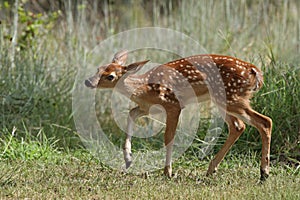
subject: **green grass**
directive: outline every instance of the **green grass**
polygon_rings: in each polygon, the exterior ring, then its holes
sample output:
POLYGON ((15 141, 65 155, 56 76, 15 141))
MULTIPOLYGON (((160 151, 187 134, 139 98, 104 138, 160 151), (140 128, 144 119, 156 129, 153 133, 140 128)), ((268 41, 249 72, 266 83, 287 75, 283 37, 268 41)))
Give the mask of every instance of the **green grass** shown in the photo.
MULTIPOLYGON (((299 199, 300 133, 300 58, 300 44, 299 1, 199 1, 157 1, 147 2, 139 0, 114 3, 99 3, 98 8, 86 1, 71 6, 65 2, 59 20, 56 19, 60 12, 37 15, 33 15, 23 10, 19 10, 19 22, 15 28, 13 21, 16 12, 9 14, 14 5, 6 9, 2 6, 0 28, 0 190, 0 199, 32 198, 37 199, 55 198, 80 199, 167 199, 266 199, 299 199), (196 139, 186 153, 174 163, 175 177, 170 180, 164 177, 161 171, 138 175, 124 173, 110 169, 84 149, 73 121, 72 94, 77 72, 97 61, 92 59, 91 52, 95 46, 108 37, 125 30, 148 26, 167 27, 186 34, 196 40, 210 53, 231 55, 253 63, 264 70, 265 86, 253 97, 252 106, 258 111, 272 118, 274 124, 273 128, 271 150, 271 175, 268 181, 263 184, 258 184, 261 146, 260 136, 254 128, 249 127, 237 142, 220 166, 218 174, 208 178, 204 177, 211 155, 204 160, 198 161, 199 152, 206 129, 206 124, 199 128, 196 139), (11 38, 18 29, 15 49, 11 38)), ((107 108, 99 112, 99 121, 108 135, 117 147, 124 141, 123 133, 114 122, 107 108)), ((109 62, 113 54, 120 48, 116 45, 112 45, 96 59, 103 63, 109 62)), ((153 148, 148 140, 137 139, 133 140, 133 151, 153 148)), ((110 92, 97 92, 97 98, 102 105, 110 105, 110 92)), ((224 129, 213 152, 218 150, 226 139, 228 130, 224 129)), ((160 138, 154 145, 159 146, 162 142, 160 138)), ((167 62, 162 55, 157 60, 167 62)))
POLYGON ((179 159, 174 166, 175 177, 169 179, 163 176, 162 170, 143 174, 127 174, 109 169, 100 164, 97 160, 88 153, 79 150, 67 154, 56 152, 56 156, 46 159, 36 159, 32 160, 14 159, 2 160, 0 167, 0 184, 1 188, 0 195, 2 198, 13 199, 19 198, 48 199, 62 198, 69 199, 262 199, 266 198, 271 199, 299 199, 300 195, 299 190, 300 179, 299 170, 287 168, 278 164, 272 166, 270 178, 262 184, 258 182, 259 166, 256 157, 251 154, 235 156, 231 156, 222 163, 218 172, 212 177, 205 177, 205 170, 208 165, 207 161, 179 159))

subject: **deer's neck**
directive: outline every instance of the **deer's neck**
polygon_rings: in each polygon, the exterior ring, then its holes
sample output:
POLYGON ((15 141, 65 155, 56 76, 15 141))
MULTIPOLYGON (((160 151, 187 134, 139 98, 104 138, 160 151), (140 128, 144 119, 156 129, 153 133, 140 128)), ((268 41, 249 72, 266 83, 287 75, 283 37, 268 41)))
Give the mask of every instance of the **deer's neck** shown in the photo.
POLYGON ((124 88, 125 90, 130 96, 135 95, 139 95, 140 92, 143 91, 142 88, 147 85, 147 79, 146 81, 144 77, 145 75, 143 74, 141 75, 129 75, 126 79, 125 77, 124 84, 124 88))

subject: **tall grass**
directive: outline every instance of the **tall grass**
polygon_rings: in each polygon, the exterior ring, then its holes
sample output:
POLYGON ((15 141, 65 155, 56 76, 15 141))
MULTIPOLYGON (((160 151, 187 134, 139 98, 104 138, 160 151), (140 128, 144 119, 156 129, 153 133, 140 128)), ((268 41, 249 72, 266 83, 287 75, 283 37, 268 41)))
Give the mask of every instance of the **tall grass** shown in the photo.
MULTIPOLYGON (((9 140, 13 127, 16 127, 15 137, 19 139, 30 136, 31 140, 40 141, 41 130, 46 138, 55 138, 55 146, 66 149, 77 148, 80 142, 76 133, 72 116, 72 106, 71 94, 78 67, 84 68, 88 61, 88 53, 105 38, 122 31, 132 28, 148 26, 159 26, 166 27, 180 31, 195 39, 209 52, 236 56, 253 63, 262 68, 265 73, 265 84, 263 88, 254 98, 252 104, 255 109, 271 117, 274 123, 272 146, 272 154, 285 153, 294 157, 298 157, 300 146, 300 115, 299 66, 300 40, 299 1, 295 0, 287 1, 243 1, 155 1, 150 5, 142 1, 135 1, 113 4, 106 2, 97 7, 93 7, 88 1, 77 1, 75 5, 72 0, 63 2, 64 9, 59 20, 55 21, 55 26, 49 29, 42 23, 38 28, 39 34, 35 35, 25 48, 16 47, 16 52, 11 52, 12 44, 9 38, 13 32, 12 19, 7 16, 2 21, 0 28, 0 98, 1 102, 0 131, 1 143, 5 146, 10 145, 9 140), (11 59, 12 54, 14 58, 15 68, 11 68, 11 59)), ((260 139, 254 128, 248 128, 235 147, 234 151, 260 150, 260 139)), ((19 22, 19 43, 25 26, 25 22, 19 22)), ((108 129, 114 132, 117 128, 111 123, 108 129)), ((101 120, 109 119, 110 115, 106 113, 101 120)), ((119 48, 114 46, 107 50, 112 51, 119 48)), ((49 13, 43 14, 45 18, 50 17, 49 13)), ((112 58, 106 58, 107 62, 112 58)))

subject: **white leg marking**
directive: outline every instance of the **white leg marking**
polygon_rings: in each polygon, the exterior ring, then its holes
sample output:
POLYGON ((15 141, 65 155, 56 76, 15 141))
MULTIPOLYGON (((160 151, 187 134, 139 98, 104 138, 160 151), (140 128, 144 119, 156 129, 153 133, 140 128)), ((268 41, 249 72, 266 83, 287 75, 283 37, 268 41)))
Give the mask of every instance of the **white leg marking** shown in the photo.
POLYGON ((124 156, 125 163, 126 165, 126 169, 129 168, 132 162, 132 159, 131 154, 132 156, 131 149, 131 145, 132 129, 133 123, 134 123, 130 116, 129 115, 128 119, 126 138, 125 140, 123 152, 124 156))
POLYGON ((169 143, 166 147, 166 157, 165 166, 170 166, 171 168, 172 160, 172 155, 173 145, 173 141, 169 143))
POLYGON ((131 140, 133 133, 133 128, 134 122, 137 118, 142 116, 145 115, 145 112, 142 111, 138 108, 140 107, 137 107, 130 110, 129 115, 127 119, 127 130, 126 137, 124 145, 123 153, 126 167, 127 170, 129 168, 132 162, 131 142, 131 140))

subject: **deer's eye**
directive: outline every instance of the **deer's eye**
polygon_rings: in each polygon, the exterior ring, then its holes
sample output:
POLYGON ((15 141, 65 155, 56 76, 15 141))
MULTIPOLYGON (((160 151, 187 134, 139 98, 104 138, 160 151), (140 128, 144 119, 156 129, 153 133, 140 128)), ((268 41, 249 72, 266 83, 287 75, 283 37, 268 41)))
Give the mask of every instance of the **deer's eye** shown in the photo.
POLYGON ((110 81, 114 80, 115 76, 114 75, 110 75, 105 78, 110 81))

